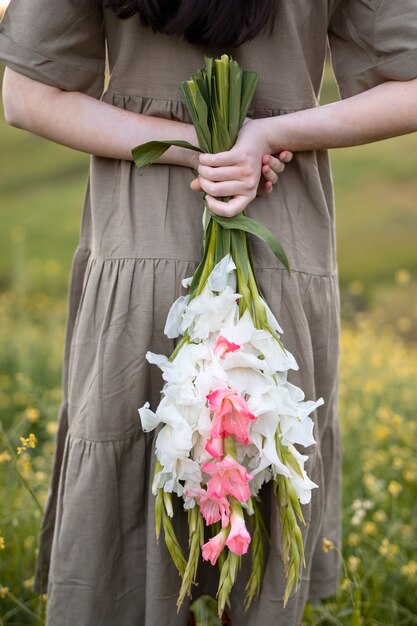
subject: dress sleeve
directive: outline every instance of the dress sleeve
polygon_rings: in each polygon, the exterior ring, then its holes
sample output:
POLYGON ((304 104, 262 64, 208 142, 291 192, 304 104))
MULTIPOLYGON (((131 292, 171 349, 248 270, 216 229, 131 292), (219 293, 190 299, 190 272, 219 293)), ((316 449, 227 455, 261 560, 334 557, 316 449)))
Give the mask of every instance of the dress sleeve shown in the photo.
POLYGON ((0 25, 0 61, 12 69, 33 79, 65 90, 82 92, 97 98, 102 95, 105 70, 105 39, 101 0, 11 0, 0 25))
POLYGON ((389 80, 409 80, 417 76, 417 0, 338 0, 330 17, 328 36, 333 68, 342 98, 349 97, 389 80))

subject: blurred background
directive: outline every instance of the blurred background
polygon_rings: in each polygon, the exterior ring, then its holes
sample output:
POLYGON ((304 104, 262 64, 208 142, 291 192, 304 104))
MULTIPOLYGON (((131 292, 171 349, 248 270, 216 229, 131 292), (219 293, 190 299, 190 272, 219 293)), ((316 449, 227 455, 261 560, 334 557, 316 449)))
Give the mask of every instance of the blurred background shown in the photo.
MULTIPOLYGON (((416 418, 417 396, 417 133, 364 146, 331 151, 336 198, 338 253, 342 299, 342 338, 340 416, 344 442, 343 513, 344 534, 342 583, 338 596, 307 605, 303 624, 372 625, 417 625, 417 422, 416 418)), ((47 597, 31 590, 38 531, 47 490, 55 439, 57 410, 61 397, 60 387, 67 291, 71 260, 77 244, 89 157, 7 126, 0 115, 1 168, 0 175, 0 624, 33 624, 43 626, 47 597)), ((328 65, 323 83, 321 103, 339 99, 332 72, 328 65)), ((200 625, 219 623, 198 605, 194 608, 200 625)), ((322 546, 325 553, 337 548, 330 541, 322 546)))

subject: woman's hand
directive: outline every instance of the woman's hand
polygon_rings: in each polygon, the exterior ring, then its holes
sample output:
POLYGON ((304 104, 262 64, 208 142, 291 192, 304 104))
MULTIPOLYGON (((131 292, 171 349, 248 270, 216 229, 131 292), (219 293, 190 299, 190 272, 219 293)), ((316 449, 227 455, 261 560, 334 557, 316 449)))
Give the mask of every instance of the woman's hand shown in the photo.
POLYGON ((293 153, 289 151, 285 150, 276 155, 264 155, 262 159, 262 175, 258 187, 257 196, 262 196, 267 195, 272 192, 273 186, 278 180, 278 175, 284 171, 286 163, 289 163, 293 157, 293 153))
POLYGON ((259 124, 259 120, 250 120, 241 127, 238 138, 233 148, 229 151, 215 154, 199 154, 198 179, 192 180, 191 187, 194 191, 203 190, 206 194, 205 199, 210 210, 220 215, 229 217, 239 214, 259 194, 268 193, 277 179, 277 175, 292 158, 292 154, 287 151, 278 151, 279 158, 272 156, 263 125, 259 124), (219 197, 232 197, 228 202, 222 202, 219 197), (261 182, 262 175, 265 180, 261 182))

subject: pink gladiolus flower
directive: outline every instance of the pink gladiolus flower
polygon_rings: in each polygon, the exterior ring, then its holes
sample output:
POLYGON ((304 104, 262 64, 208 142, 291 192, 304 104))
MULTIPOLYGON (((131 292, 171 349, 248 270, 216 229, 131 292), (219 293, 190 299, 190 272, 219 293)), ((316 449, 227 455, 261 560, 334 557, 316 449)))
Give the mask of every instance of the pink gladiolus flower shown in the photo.
POLYGON ((244 519, 237 512, 232 512, 230 517, 231 529, 226 542, 227 547, 233 552, 240 556, 247 553, 251 538, 250 534, 246 528, 244 519))
POLYGON ((207 525, 210 525, 221 520, 222 529, 229 525, 230 507, 228 499, 223 496, 217 496, 217 494, 209 494, 205 491, 200 498, 200 509, 207 525))
POLYGON ((211 463, 206 463, 202 466, 202 470, 211 476, 207 485, 207 494, 214 499, 216 495, 219 498, 231 495, 241 502, 246 502, 251 496, 248 483, 253 477, 248 474, 247 470, 234 459, 230 455, 226 455, 223 460, 211 463))
POLYGON ((229 533, 229 528, 223 529, 215 536, 202 546, 202 556, 204 560, 210 560, 211 564, 215 565, 216 561, 224 547, 229 533))
POLYGON ((212 438, 213 437, 207 441, 205 446, 205 450, 215 458, 222 458, 224 455, 224 441, 223 437, 212 438))
POLYGON ((230 505, 228 499, 224 496, 219 496, 214 493, 209 493, 202 488, 188 489, 184 492, 186 496, 191 497, 197 500, 199 504, 201 512, 206 522, 206 525, 210 525, 221 520, 222 529, 229 525, 230 509, 230 505))
POLYGON ((246 445, 248 444, 248 424, 256 419, 254 415, 249 411, 246 401, 229 388, 220 388, 205 397, 209 400, 209 407, 214 414, 211 433, 213 438, 224 437, 230 435, 234 435, 237 441, 246 445))
POLYGON ((217 339, 214 347, 214 351, 219 358, 223 358, 229 352, 233 352, 239 349, 240 345, 230 342, 223 336, 219 335, 217 339))

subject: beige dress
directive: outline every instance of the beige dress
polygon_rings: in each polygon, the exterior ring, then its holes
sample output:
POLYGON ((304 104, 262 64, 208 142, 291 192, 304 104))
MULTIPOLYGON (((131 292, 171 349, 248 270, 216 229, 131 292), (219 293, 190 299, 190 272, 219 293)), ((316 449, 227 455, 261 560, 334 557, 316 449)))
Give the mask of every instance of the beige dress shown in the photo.
MULTIPOLYGON (((159 370, 144 360, 146 350, 168 354, 175 345, 162 334, 167 311, 181 292, 180 281, 194 271, 202 251, 202 198, 188 189, 195 172, 178 166, 155 165, 140 173, 131 162, 92 156, 79 242, 73 261, 63 369, 62 399, 52 476, 39 539, 34 590, 48 593, 47 626, 185 626, 187 618, 187 602, 177 614, 175 604, 180 582, 163 542, 155 543, 153 498, 150 494, 153 434, 142 433, 137 410, 148 399, 156 409, 161 387, 159 370)), ((348 97, 390 79, 410 79, 417 75, 417 0, 280 0, 274 36, 263 35, 235 50, 205 50, 141 27, 138 17, 120 21, 98 0, 12 0, 0 28, 0 60, 20 73, 62 89, 80 91, 130 111, 189 122, 177 85, 204 64, 203 55, 230 52, 246 69, 258 71, 260 80, 250 113, 252 117, 274 116, 317 106, 328 36, 341 97, 348 97), (103 97, 106 44, 111 77, 103 97)), ((301 451, 311 455, 305 469, 320 488, 313 490, 311 504, 304 507, 308 526, 303 530, 307 563, 299 587, 284 610, 282 600, 285 583, 281 561, 279 516, 268 485, 262 489, 264 512, 272 536, 260 598, 245 615, 241 604, 250 559, 246 556, 232 596, 231 615, 234 626, 256 626, 266 622, 288 626, 299 625, 306 600, 331 596, 338 590, 340 567, 337 551, 322 552, 323 536, 341 548, 341 449, 337 403, 338 389, 339 303, 332 182, 327 151, 297 152, 269 196, 255 199, 247 213, 265 223, 282 240, 293 270, 290 276, 264 244, 253 240, 254 261, 261 287, 284 330, 283 342, 295 356, 301 369, 289 378, 305 391, 307 399, 325 398, 314 417, 317 445, 301 451)), ((204 562, 194 595, 216 592, 217 569, 204 562)), ((178 502, 175 520, 178 533, 185 541, 185 518, 178 502)))

